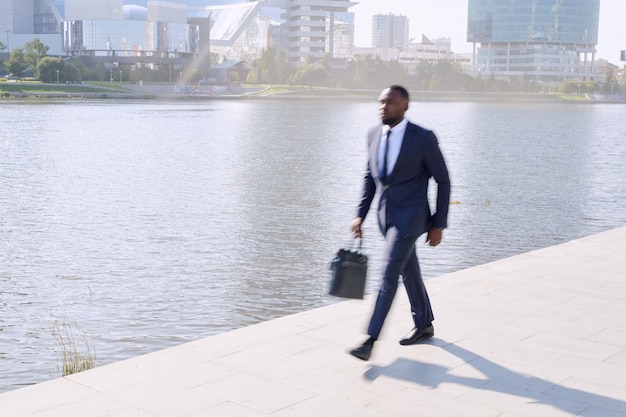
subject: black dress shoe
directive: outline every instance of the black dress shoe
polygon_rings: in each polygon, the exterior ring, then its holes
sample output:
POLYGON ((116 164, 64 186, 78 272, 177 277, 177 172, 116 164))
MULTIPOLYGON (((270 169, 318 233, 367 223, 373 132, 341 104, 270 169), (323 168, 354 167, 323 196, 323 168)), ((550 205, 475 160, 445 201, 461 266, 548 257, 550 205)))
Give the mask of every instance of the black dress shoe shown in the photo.
POLYGON ((410 333, 398 342, 402 345, 410 345, 418 343, 420 341, 434 336, 434 328, 432 324, 426 327, 420 329, 416 328, 413 328, 410 333))
POLYGON ((350 354, 362 360, 366 361, 370 358, 374 343, 375 339, 370 338, 358 347, 351 350, 350 354))

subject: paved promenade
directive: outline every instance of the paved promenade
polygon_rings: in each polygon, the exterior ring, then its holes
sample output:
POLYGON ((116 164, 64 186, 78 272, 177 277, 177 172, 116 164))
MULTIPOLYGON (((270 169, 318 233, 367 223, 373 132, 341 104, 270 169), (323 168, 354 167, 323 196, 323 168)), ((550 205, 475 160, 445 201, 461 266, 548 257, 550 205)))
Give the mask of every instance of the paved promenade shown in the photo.
POLYGON ((0 395, 0 417, 191 417, 222 416, 331 417, 335 416, 392 417, 550 417, 555 416, 626 417, 626 226, 592 236, 435 278, 427 281, 436 316, 434 338, 421 345, 401 346, 396 341, 411 328, 407 301, 401 288, 385 329, 369 363, 351 357, 346 351, 364 340, 364 331, 374 298, 343 302, 251 326, 0 395))

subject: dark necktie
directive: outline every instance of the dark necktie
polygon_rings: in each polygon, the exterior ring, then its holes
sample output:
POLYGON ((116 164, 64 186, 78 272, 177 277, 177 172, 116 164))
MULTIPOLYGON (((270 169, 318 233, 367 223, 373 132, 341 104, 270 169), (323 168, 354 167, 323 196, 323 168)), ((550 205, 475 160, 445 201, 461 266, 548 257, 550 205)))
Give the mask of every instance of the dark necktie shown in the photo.
POLYGON ((381 182, 386 183, 388 174, 388 159, 389 139, 391 134, 391 130, 390 129, 387 133, 387 137, 386 137, 384 153, 383 166, 381 178, 381 182))

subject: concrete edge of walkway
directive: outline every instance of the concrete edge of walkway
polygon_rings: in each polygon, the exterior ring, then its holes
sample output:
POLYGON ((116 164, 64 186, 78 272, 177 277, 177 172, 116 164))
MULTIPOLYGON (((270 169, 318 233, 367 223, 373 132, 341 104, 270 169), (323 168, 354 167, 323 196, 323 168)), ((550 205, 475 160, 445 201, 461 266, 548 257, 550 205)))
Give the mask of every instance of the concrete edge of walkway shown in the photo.
POLYGON ((417 346, 400 346, 396 340, 410 328, 407 298, 401 290, 370 362, 362 362, 346 354, 348 349, 363 340, 363 332, 373 304, 373 296, 342 302, 219 334, 62 378, 0 394, 0 414, 4 417, 85 417, 314 416, 429 416, 500 417, 551 416, 626 417, 626 226, 431 279, 426 282, 436 315, 436 337, 417 346))

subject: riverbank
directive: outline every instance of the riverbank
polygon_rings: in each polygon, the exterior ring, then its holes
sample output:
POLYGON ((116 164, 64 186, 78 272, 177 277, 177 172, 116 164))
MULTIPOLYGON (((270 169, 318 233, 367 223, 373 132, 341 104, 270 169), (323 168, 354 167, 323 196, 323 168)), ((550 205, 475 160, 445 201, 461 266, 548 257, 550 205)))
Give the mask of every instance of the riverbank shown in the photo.
POLYGON ((0 407, 5 417, 63 416, 129 416, 188 417, 233 415, 253 417, 324 416, 416 417, 477 416, 601 416, 626 417, 626 297, 625 271, 626 226, 580 239, 434 278, 426 282, 437 314, 435 337, 415 346, 400 346, 396 341, 411 327, 405 291, 399 291, 384 332, 369 362, 358 361, 346 352, 363 340, 363 330, 375 298, 346 301, 246 327, 61 378, 0 394, 0 407))
MULTIPOLYGON (((0 100, 23 99, 128 99, 151 100, 208 100, 257 98, 262 99, 289 99, 298 100, 315 99, 376 100, 379 90, 350 89, 313 87, 269 86, 265 85, 223 86, 174 85, 170 84, 126 84, 107 83, 72 85, 58 84, 27 83, 4 82, 0 84, 0 100)), ((523 93, 503 93, 424 91, 411 91, 413 101, 442 102, 530 102, 617 103, 626 103, 624 99, 602 96, 523 93)))

